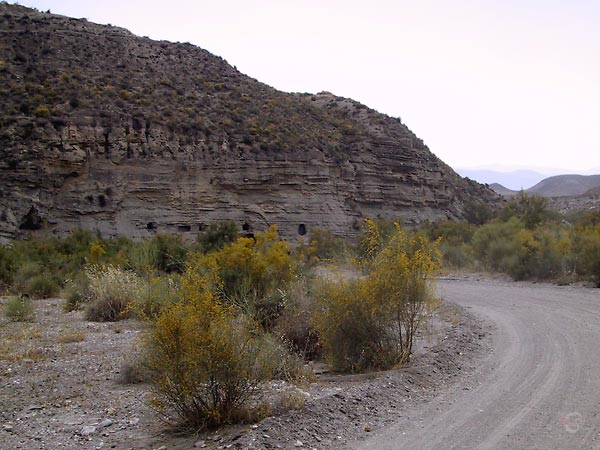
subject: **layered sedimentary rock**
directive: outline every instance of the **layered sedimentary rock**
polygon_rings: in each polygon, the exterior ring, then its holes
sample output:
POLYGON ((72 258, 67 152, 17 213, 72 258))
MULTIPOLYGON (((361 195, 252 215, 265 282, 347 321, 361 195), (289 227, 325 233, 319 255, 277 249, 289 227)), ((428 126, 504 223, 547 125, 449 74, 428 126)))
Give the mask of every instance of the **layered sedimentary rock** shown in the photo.
POLYGON ((0 238, 5 240, 33 230, 61 234, 80 226, 108 235, 144 236, 157 232, 195 233, 214 221, 230 219, 249 229, 261 229, 274 222, 286 238, 316 227, 328 228, 342 236, 355 236, 361 217, 395 218, 409 224, 442 218, 460 219, 468 202, 495 203, 499 197, 488 188, 459 176, 439 159, 398 119, 382 115, 354 101, 329 94, 291 94, 280 92, 242 74, 222 59, 189 44, 174 44, 137 37, 125 30, 3 4, 0 8, 0 76, 2 91, 0 146, 0 238))

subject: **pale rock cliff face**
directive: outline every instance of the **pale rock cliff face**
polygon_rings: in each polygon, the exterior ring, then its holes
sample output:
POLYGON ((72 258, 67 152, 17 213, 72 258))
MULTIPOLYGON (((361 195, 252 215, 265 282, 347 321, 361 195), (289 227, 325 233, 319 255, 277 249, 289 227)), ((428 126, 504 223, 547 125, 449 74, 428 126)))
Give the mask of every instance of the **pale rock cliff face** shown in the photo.
POLYGON ((252 231, 276 223, 284 237, 292 238, 314 227, 328 228, 340 236, 356 236, 363 217, 397 219, 408 224, 440 219, 461 219, 466 201, 494 203, 499 199, 490 189, 461 178, 431 153, 424 144, 397 119, 384 116, 353 101, 324 93, 316 95, 283 94, 238 73, 223 61, 191 45, 159 43, 134 36, 124 30, 91 24, 9 5, 0 5, 3 27, 0 31, 0 73, 7 84, 0 139, 0 239, 6 240, 30 231, 63 234, 78 227, 96 230, 107 236, 144 237, 156 232, 196 233, 214 221, 229 219, 252 231), (96 55, 101 61, 94 63, 74 57, 79 45, 92 47, 102 40, 106 55, 126 52, 132 62, 145 54, 146 75, 130 76, 127 82, 112 79, 110 56, 96 55), (196 67, 198 73, 213 73, 199 87, 186 85, 188 78, 178 76, 178 61, 162 74, 171 50, 186 53, 185 66, 196 67), (179 94, 161 100, 160 86, 170 83, 179 94), (39 54, 27 55, 27 48, 40 48, 41 29, 46 31, 39 54), (180 117, 199 119, 200 125, 182 126, 180 117), (125 51, 122 44, 105 43, 114 34, 126 40, 125 51), (126 86, 115 96, 113 85, 126 86), (222 75, 220 86, 215 90, 215 77, 222 75), (155 81, 146 74, 154 73, 155 81), (49 105, 49 112, 40 107, 49 105))

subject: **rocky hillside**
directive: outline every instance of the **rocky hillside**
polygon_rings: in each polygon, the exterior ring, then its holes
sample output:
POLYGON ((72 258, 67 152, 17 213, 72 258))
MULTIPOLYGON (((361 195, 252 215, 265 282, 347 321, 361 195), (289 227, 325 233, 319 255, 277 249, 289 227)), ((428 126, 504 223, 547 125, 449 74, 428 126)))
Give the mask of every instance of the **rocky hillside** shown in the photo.
POLYGON ((440 218, 462 218, 465 204, 496 202, 498 197, 490 189, 459 176, 439 159, 398 119, 382 115, 357 102, 325 93, 315 95, 282 93, 242 74, 222 59, 192 45, 156 41, 135 36, 124 29, 41 12, 14 5, 0 4, 0 239, 6 239, 33 229, 60 234, 79 226, 97 230, 106 235, 144 236, 155 231, 193 233, 215 220, 233 219, 246 229, 258 229, 275 222, 287 238, 315 227, 328 227, 343 237, 355 235, 360 217, 397 218, 408 224, 440 218))
POLYGON ((520 191, 515 191, 508 188, 499 183, 493 183, 488 186, 501 196, 506 197, 510 197, 517 194, 520 191))

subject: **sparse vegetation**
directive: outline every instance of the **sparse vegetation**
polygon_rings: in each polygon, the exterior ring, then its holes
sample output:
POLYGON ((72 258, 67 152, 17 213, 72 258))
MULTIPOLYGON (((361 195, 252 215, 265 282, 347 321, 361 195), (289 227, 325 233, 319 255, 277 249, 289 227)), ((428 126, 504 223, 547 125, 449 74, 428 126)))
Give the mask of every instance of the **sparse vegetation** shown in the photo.
POLYGON ((21 296, 10 296, 4 305, 4 313, 6 317, 12 321, 19 322, 29 322, 35 320, 35 311, 31 300, 28 296, 25 295, 21 296))
MULTIPOLYGON (((562 283, 578 279, 600 280, 600 221, 595 213, 560 219, 544 211, 544 203, 522 197, 492 220, 481 225, 443 221, 425 226, 422 232, 407 231, 389 222, 365 220, 364 232, 354 249, 324 230, 311 230, 312 235, 293 246, 279 238, 276 226, 243 238, 231 224, 215 225, 190 244, 175 236, 160 235, 137 242, 122 238, 108 240, 79 229, 68 237, 17 241, 0 250, 2 283, 17 295, 5 302, 5 311, 11 320, 32 320, 30 300, 22 292, 39 298, 54 294, 62 287, 67 311, 83 308, 87 320, 112 321, 134 316, 146 321, 148 330, 137 359, 122 364, 121 383, 149 382, 157 395, 152 406, 181 425, 194 430, 258 418, 304 404, 301 397, 282 398, 266 404, 258 395, 268 380, 279 379, 295 382, 312 378, 303 361, 323 359, 338 371, 359 372, 389 368, 409 362, 416 333, 438 304, 432 293, 432 276, 439 268, 443 257, 448 267, 506 272, 516 279, 555 279, 562 283), (323 272, 314 266, 325 259, 330 266, 323 272), (354 269, 348 264, 352 250, 356 256, 354 269)), ((62 330, 55 341, 66 345, 86 339, 82 334, 62 330)), ((27 358, 45 358, 47 353, 31 348, 27 358)))
MULTIPOLYGON (((429 224, 420 231, 406 231, 392 221, 364 221, 364 232, 357 243, 346 242, 329 231, 298 224, 299 243, 282 241, 275 225, 260 233, 246 226, 242 237, 234 222, 211 223, 208 228, 192 219, 174 225, 192 237, 191 231, 201 229, 194 244, 177 235, 157 233, 163 223, 148 222, 146 231, 154 236, 137 242, 126 238, 107 239, 88 230, 76 230, 65 238, 43 237, 51 218, 24 219, 9 207, 0 220, 31 234, 0 249, 0 290, 16 294, 2 301, 8 338, 0 343, 0 361, 22 361, 29 372, 43 359, 58 359, 58 353, 79 361, 81 348, 99 341, 98 334, 86 334, 66 322, 6 323, 33 321, 45 317, 55 301, 34 301, 63 293, 65 311, 67 320, 117 321, 128 318, 141 319, 117 324, 84 324, 96 333, 100 330, 123 346, 129 342, 129 325, 144 336, 121 366, 118 383, 148 383, 155 396, 148 404, 182 428, 193 432, 236 422, 246 422, 304 407, 306 395, 286 384, 313 379, 306 361, 326 361, 337 371, 353 373, 386 369, 409 363, 416 335, 438 305, 431 282, 443 259, 449 267, 505 272, 515 279, 600 280, 600 214, 567 219, 552 213, 544 199, 519 193, 499 214, 482 200, 464 203, 465 223, 445 222, 429 224), (274 401, 260 396, 272 384, 280 394, 274 401), (329 265, 329 277, 320 272, 326 260, 329 265)), ((62 19, 18 22, 7 13, 0 20, 11 25, 7 46, 11 58, 0 62, 0 91, 6 101, 0 137, 0 159, 10 171, 18 168, 30 178, 38 175, 35 143, 52 136, 45 152, 59 154, 70 147, 62 144, 69 134, 81 134, 81 142, 87 142, 86 131, 70 132, 81 122, 96 135, 84 149, 108 164, 143 153, 144 160, 162 157, 176 160, 178 173, 198 174, 186 164, 196 157, 221 162, 230 158, 242 161, 259 154, 264 162, 308 147, 307 161, 322 153, 343 168, 349 153, 380 144, 385 154, 390 143, 402 140, 402 146, 421 151, 425 146, 398 120, 380 115, 360 104, 328 94, 318 95, 284 94, 253 82, 222 61, 190 46, 177 46, 124 36, 118 28, 100 45, 80 20, 68 21, 65 33, 53 33, 62 19), (77 62, 54 71, 52 64, 72 57, 77 62), (168 150, 152 148, 150 143, 169 140, 168 150), (58 34, 61 41, 46 38, 58 34)), ((5 371, 15 392, 33 389, 37 400, 14 408, 18 415, 59 404, 72 412, 89 402, 87 385, 114 371, 113 361, 98 363, 98 348, 85 363, 86 367, 107 366, 104 371, 68 370, 56 377, 58 387, 68 375, 83 384, 66 395, 52 391, 52 397, 40 396, 35 383, 25 382, 12 366, 5 371)), ((109 415, 110 429, 130 431, 134 412, 129 406, 120 411, 87 412, 89 420, 60 428, 80 443, 87 439, 77 427, 93 423, 99 439, 107 437, 99 420, 109 415)), ((117 200, 108 186, 80 196, 84 208, 102 217, 117 200)), ((76 164, 63 164, 56 179, 81 177, 76 164)), ((5 434, 20 438, 23 424, 5 420, 5 434)), ((357 400, 349 395, 343 402, 351 405, 357 400)), ((63 417, 65 423, 78 418, 63 417)))
POLYGON ((85 335, 82 331, 70 329, 63 329, 57 339, 57 342, 64 344, 81 342, 85 340, 85 335))

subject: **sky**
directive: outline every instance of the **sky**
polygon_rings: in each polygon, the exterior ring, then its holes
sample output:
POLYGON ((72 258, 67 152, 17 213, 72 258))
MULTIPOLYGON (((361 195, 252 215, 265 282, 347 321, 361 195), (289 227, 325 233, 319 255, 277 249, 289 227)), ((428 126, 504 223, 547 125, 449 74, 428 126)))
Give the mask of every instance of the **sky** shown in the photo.
POLYGON ((370 0, 221 0, 217 1, 151 0, 23 0, 18 3, 51 12, 124 27, 136 34, 162 40, 190 42, 226 59, 240 71, 285 92, 328 92, 357 100, 389 116, 398 117, 428 145, 432 152, 454 168, 464 167, 557 169, 561 172, 600 172, 600 0, 370 0))

